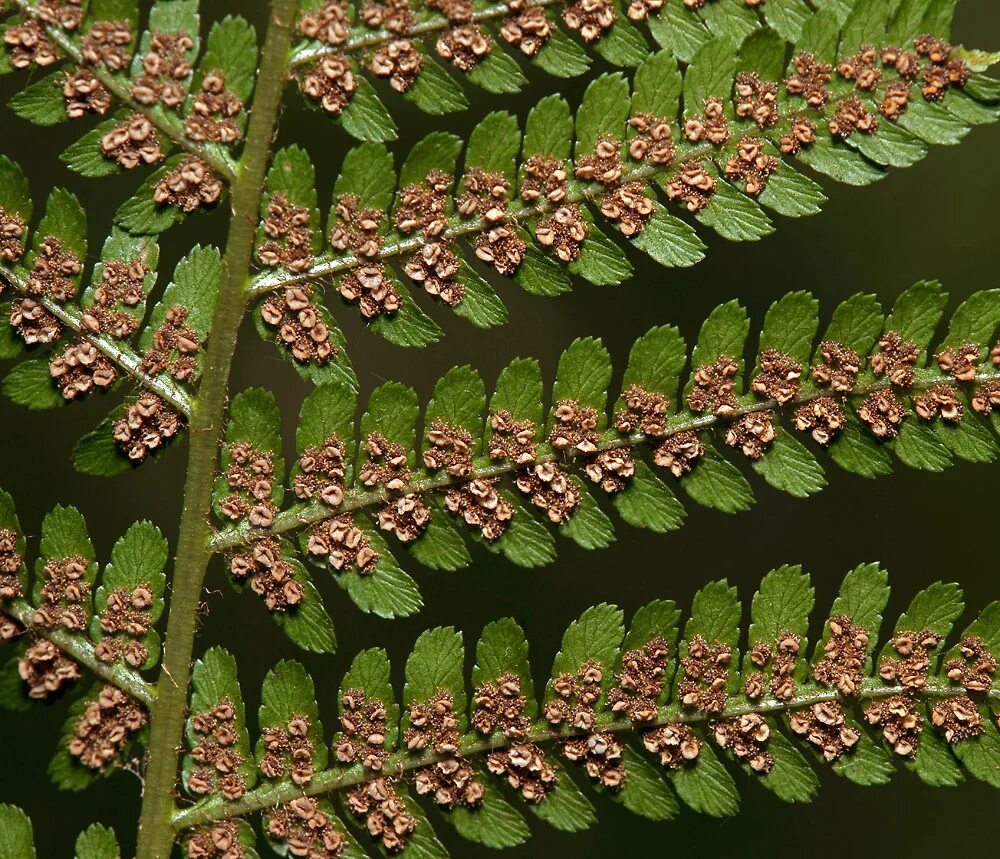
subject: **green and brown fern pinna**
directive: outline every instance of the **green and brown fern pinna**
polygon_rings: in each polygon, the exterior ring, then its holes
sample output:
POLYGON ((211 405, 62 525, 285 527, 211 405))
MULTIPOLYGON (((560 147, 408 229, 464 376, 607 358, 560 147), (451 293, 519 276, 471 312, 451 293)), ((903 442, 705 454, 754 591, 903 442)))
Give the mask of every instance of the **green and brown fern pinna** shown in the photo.
MULTIPOLYGON (((989 605, 956 636, 950 635, 965 609, 960 587, 938 582, 919 592, 878 645, 889 575, 876 564, 864 564, 847 574, 827 619, 810 629, 818 643, 807 648, 815 592, 801 567, 786 566, 766 574, 751 602, 748 632, 742 632, 743 606, 727 581, 711 582, 696 595, 686 622, 673 600, 656 600, 636 610, 627 629, 622 610, 606 603, 588 609, 567 628, 543 690, 536 694, 525 632, 511 617, 487 625, 468 659, 461 634, 452 627, 430 628, 419 637, 405 665, 405 686, 397 699, 385 650, 374 647, 357 655, 340 683, 332 736, 323 729, 313 679, 299 662, 282 660, 265 677, 255 726, 247 717, 233 655, 212 647, 194 665, 181 776, 188 803, 175 811, 170 824, 190 856, 257 856, 252 818, 259 814, 263 839, 278 855, 364 857, 372 851, 431 857, 448 856, 417 799, 424 798, 459 837, 494 848, 517 846, 530 836, 522 810, 565 833, 594 826, 598 814, 582 784, 648 819, 665 822, 677 815, 681 804, 716 818, 737 813, 740 795, 728 768, 740 768, 786 803, 811 802, 820 787, 815 767, 827 768, 860 786, 886 784, 901 766, 932 788, 960 783, 967 775, 1000 787, 997 668, 1000 651, 1000 602, 989 605)), ((120 756, 142 740, 153 690, 129 668, 110 673, 89 651, 99 679, 75 707, 67 728, 69 754, 61 750, 50 771, 59 785, 75 789, 95 777, 85 762, 112 747, 120 756), (121 720, 128 728, 110 740, 108 726, 121 720)), ((113 604, 107 596, 134 586, 114 568, 130 552, 140 578, 161 579, 165 548, 147 523, 138 523, 123 537, 95 595, 104 620, 113 604)), ((3 822, 16 856, 34 856, 30 823, 14 806, 2 806, 3 822)), ((84 859, 118 856, 113 833, 97 824, 79 836, 76 855, 84 859)), ((110 641, 150 644, 150 637, 106 635, 98 630, 97 648, 110 641)))
MULTIPOLYGON (((641 253, 663 269, 696 265, 707 251, 701 226, 734 243, 760 240, 775 230, 772 218, 817 214, 826 199, 820 182, 865 186, 1000 117, 1000 84, 985 72, 1000 56, 949 43, 955 0, 363 0, 270 0, 264 35, 238 15, 203 23, 195 0, 0 0, 0 72, 22 76, 3 128, 78 123, 81 136, 62 153, 62 168, 95 180, 135 170, 139 176, 92 248, 88 213, 70 190, 33 189, 20 166, 0 150, 0 358, 16 361, 2 382, 9 408, 46 409, 109 394, 107 416, 72 449, 73 466, 93 482, 131 471, 186 439, 183 506, 170 541, 149 521, 131 523, 101 566, 82 510, 59 505, 42 520, 37 544, 0 491, 0 637, 11 653, 0 674, 0 705, 19 712, 41 701, 72 700, 49 774, 58 787, 74 791, 119 770, 140 776, 143 802, 135 838, 137 859, 248 859, 262 843, 279 855, 327 859, 385 853, 423 859, 447 855, 423 810, 441 814, 462 837, 489 847, 519 846, 530 834, 521 808, 570 833, 597 822, 583 782, 646 819, 670 820, 683 804, 717 818, 737 812, 737 787, 721 757, 790 803, 811 800, 819 785, 810 758, 861 785, 886 783, 897 761, 934 787, 972 777, 1000 787, 1000 612, 993 602, 952 642, 948 637, 964 609, 959 586, 936 584, 919 593, 878 649, 888 576, 874 563, 849 573, 809 655, 810 578, 787 565, 762 579, 744 636, 736 590, 718 581, 699 591, 683 630, 675 603, 659 600, 636 611, 626 632, 622 610, 602 602, 568 628, 543 692, 536 698, 523 628, 508 618, 482 631, 468 687, 462 635, 452 626, 425 630, 415 642, 398 703, 385 650, 364 650, 342 679, 334 734, 323 731, 313 680, 299 662, 280 660, 265 678, 253 738, 232 653, 196 643, 210 561, 239 590, 250 589, 295 646, 326 655, 336 650, 334 623, 316 585, 329 573, 360 611, 383 618, 414 616, 424 605, 412 569, 459 570, 495 552, 521 568, 550 565, 559 536, 586 550, 610 547, 616 524, 671 533, 688 515, 678 496, 735 515, 754 504, 753 480, 802 499, 826 486, 824 460, 866 479, 888 475, 894 462, 935 473, 959 460, 987 465, 1000 454, 1000 289, 979 289, 953 305, 937 281, 919 281, 888 306, 864 291, 824 311, 799 278, 754 326, 740 302, 722 294, 691 348, 666 319, 635 341, 620 379, 601 340, 584 336, 567 345, 549 388, 537 360, 517 357, 498 376, 491 394, 472 365, 446 371, 425 406, 403 381, 385 381, 362 403, 343 321, 355 313, 394 348, 428 347, 445 333, 439 303, 482 329, 506 324, 508 280, 534 297, 562 296, 579 279, 600 287, 624 284, 641 253), (230 390, 237 336, 247 318, 313 388, 301 405, 289 468, 277 399, 269 389, 230 390), (542 88, 528 113, 487 112, 465 139, 442 129, 405 141, 391 111, 398 94, 431 117, 473 108, 465 84, 507 95, 534 81, 542 88), (286 93, 295 89, 358 142, 337 167, 318 141, 277 142, 286 93), (214 211, 229 218, 224 246, 195 245, 162 264, 161 236, 189 217, 214 211), (557 78, 591 77, 577 105, 557 94, 533 66, 557 78), (590 73, 594 55, 625 72, 590 73), (315 164, 337 178, 320 189, 315 164)), ((17 806, 0 805, 0 859, 35 857, 31 824, 17 806)), ((114 832, 96 823, 76 841, 76 859, 120 857, 114 832)))

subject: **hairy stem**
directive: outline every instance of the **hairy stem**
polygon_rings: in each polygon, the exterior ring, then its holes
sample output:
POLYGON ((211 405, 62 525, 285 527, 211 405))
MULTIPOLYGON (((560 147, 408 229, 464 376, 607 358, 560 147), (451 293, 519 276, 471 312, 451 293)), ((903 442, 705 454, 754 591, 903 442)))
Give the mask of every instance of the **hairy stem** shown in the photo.
POLYGON ((104 680, 118 687, 148 707, 154 702, 156 696, 154 687, 145 681, 135 672, 118 663, 110 665, 103 662, 95 656, 93 644, 83 635, 73 633, 63 628, 50 629, 34 625, 32 621, 35 610, 25 599, 18 599, 3 605, 3 612, 17 620, 33 634, 50 640, 79 663, 104 680))
MULTIPOLYGON (((497 477, 539 463, 573 461, 574 455, 550 450, 539 455, 529 464, 519 464, 506 460, 483 467, 474 468, 463 478, 444 473, 414 480, 399 490, 390 492, 384 488, 369 490, 355 490, 345 493, 344 501, 335 509, 318 503, 300 503, 278 514, 273 525, 266 529, 254 529, 245 523, 218 533, 209 541, 211 551, 218 552, 248 544, 258 539, 275 536, 314 524, 340 514, 382 504, 389 498, 442 489, 449 486, 478 479, 497 477)), ((664 435, 652 437, 639 433, 626 436, 611 433, 597 444, 599 450, 654 444, 681 432, 705 430, 727 424, 748 413, 770 410, 788 411, 818 398, 831 395, 827 389, 815 389, 800 394, 783 406, 772 400, 761 400, 742 404, 728 416, 680 414, 668 422, 664 435)), ((949 375, 934 373, 917 380, 911 390, 919 390, 955 380, 949 375)), ((850 396, 865 396, 891 386, 885 381, 855 388, 850 396)), ((977 381, 1000 380, 1000 372, 978 374, 977 381)))
POLYGON ((212 489, 235 345, 247 298, 246 290, 260 198, 283 93, 296 0, 273 0, 259 71, 244 153, 233 187, 231 219, 224 260, 225 271, 218 297, 198 399, 190 423, 190 448, 182 514, 157 699, 153 709, 144 794, 139 831, 137 859, 168 859, 175 834, 170 820, 173 811, 179 749, 183 734, 191 661, 202 587, 210 554, 207 544, 212 489))
MULTIPOLYGON (((232 163, 217 151, 188 139, 183 130, 183 125, 177 117, 141 104, 133 98, 127 77, 109 72, 101 63, 90 67, 94 75, 109 92, 130 109, 145 116, 163 134, 179 147, 196 155, 208 164, 228 182, 233 182, 235 175, 232 163)), ((70 61, 81 62, 81 51, 75 40, 59 27, 44 27, 48 37, 70 61)), ((35 18, 34 4, 28 0, 15 0, 19 9, 25 16, 35 18)))
MULTIPOLYGON (((430 752, 424 752, 387 761, 382 770, 331 768, 316 774, 307 786, 300 787, 288 781, 260 786, 233 803, 216 799, 178 812, 172 824, 180 830, 222 819, 242 816, 287 802, 303 795, 318 795, 348 789, 383 776, 393 777, 434 763, 448 756, 430 752)), ((741 696, 719 713, 708 713, 702 710, 686 711, 673 704, 656 719, 639 725, 627 719, 612 720, 595 728, 603 733, 620 733, 646 730, 666 724, 697 724, 754 713, 782 713, 824 702, 837 701, 845 705, 899 695, 912 691, 900 686, 890 686, 878 681, 869 681, 856 696, 848 697, 833 689, 810 686, 789 701, 767 696, 753 702, 741 696)), ((469 757, 509 746, 513 741, 502 736, 468 739, 460 746, 460 755, 469 757)), ((525 738, 515 741, 538 743, 554 742, 589 733, 579 729, 554 730, 546 726, 536 726, 525 738)), ((921 698, 940 699, 965 694, 965 690, 954 686, 929 684, 919 692, 921 698)), ((988 692, 989 701, 1000 700, 1000 689, 988 692)))
MULTIPOLYGON (((106 334, 88 332, 81 323, 81 311, 74 306, 61 304, 46 296, 31 296, 64 325, 78 334, 143 387, 153 392, 186 416, 190 416, 192 409, 191 397, 187 391, 165 375, 151 376, 141 369, 142 356, 129 346, 127 342, 112 337, 106 334)), ((6 283, 21 293, 27 293, 27 283, 11 270, 0 267, 0 282, 6 283)))

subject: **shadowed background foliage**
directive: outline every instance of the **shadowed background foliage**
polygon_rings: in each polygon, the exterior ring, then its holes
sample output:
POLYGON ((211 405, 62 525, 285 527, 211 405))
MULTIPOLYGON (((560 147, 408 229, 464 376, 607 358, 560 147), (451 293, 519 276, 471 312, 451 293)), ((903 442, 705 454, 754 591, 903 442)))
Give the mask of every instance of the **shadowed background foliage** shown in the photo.
MULTIPOLYGON (((863 560, 881 560, 895 589, 887 617, 895 618, 916 590, 939 579, 960 581, 974 611, 999 596, 992 528, 996 467, 958 465, 939 477, 904 470, 873 483, 839 471, 827 460, 829 489, 810 500, 796 500, 754 480, 759 505, 735 518, 691 506, 686 528, 665 537, 619 524, 617 545, 591 554, 561 539, 559 561, 547 569, 525 572, 476 547, 474 566, 456 574, 415 571, 427 605, 417 617, 389 622, 362 615, 326 576, 316 577, 337 625, 339 650, 333 657, 301 653, 285 639, 253 595, 236 596, 216 562, 207 581, 199 650, 222 643, 236 654, 249 711, 257 708, 260 682, 269 666, 284 656, 302 660, 314 675, 328 735, 334 725, 338 682, 355 651, 377 645, 388 648, 398 680, 411 643, 428 625, 455 624, 472 644, 486 622, 509 614, 519 619, 532 643, 537 680, 548 670, 565 625, 589 605, 610 600, 630 611, 656 597, 674 598, 686 610, 695 591, 710 579, 727 577, 747 603, 762 573, 783 563, 802 563, 814 578, 819 616, 829 606, 843 573, 863 560)), ((632 341, 654 324, 676 323, 690 343, 712 306, 737 296, 759 326, 769 302, 791 289, 809 289, 820 298, 825 319, 836 303, 857 291, 876 291, 885 304, 918 278, 940 278, 956 303, 976 290, 1000 285, 996 208, 1000 195, 1000 126, 977 129, 956 149, 933 148, 925 161, 864 190, 823 182, 830 198, 821 215, 795 221, 777 217, 777 233, 756 244, 731 244, 705 233, 708 259, 690 270, 666 270, 633 253, 634 279, 614 290, 577 283, 573 296, 543 300, 519 292, 508 282, 498 287, 511 312, 508 326, 482 333, 447 312, 431 311, 448 332, 442 342, 416 353, 394 348, 363 328, 356 310, 331 301, 346 336, 364 397, 385 379, 405 381, 426 400, 437 377, 454 364, 472 363, 490 383, 514 356, 536 356, 551 380, 560 351, 577 335, 602 336, 620 372, 632 341)), ((687 849, 707 855, 765 856, 777 849, 815 856, 987 856, 998 831, 995 794, 979 782, 933 791, 902 771, 890 787, 861 789, 820 769, 821 791, 812 806, 790 807, 737 771, 743 802, 739 816, 719 822, 684 809, 673 823, 653 824, 599 799, 600 825, 583 835, 564 836, 532 819, 533 839, 507 856, 522 857, 570 853, 580 859, 687 849)), ((74 440, 97 424, 109 404, 93 398, 55 413, 30 413, 3 400, 0 484, 15 497, 24 529, 36 536, 44 513, 57 503, 74 504, 86 513, 100 559, 132 521, 148 517, 175 541, 187 447, 178 444, 156 463, 111 481, 73 474, 67 457, 74 440)), ((21 717, 0 711, 4 752, 0 802, 17 802, 33 817, 40 857, 69 856, 78 830, 96 820, 118 829, 125 855, 132 855, 140 787, 129 773, 114 776, 79 794, 57 793, 45 772, 69 704, 65 699, 21 717)), ((65 184, 81 197, 91 221, 91 248, 99 248, 116 208, 137 182, 132 176, 96 181, 78 178, 58 162, 58 153, 82 131, 80 124, 41 131, 3 111, 0 150, 23 164, 38 200, 52 184, 65 184)), ((275 391, 286 418, 286 441, 292 442, 295 415, 308 387, 270 347, 260 342, 248 322, 240 342, 231 390, 260 385, 275 391)), ((282 120, 279 143, 304 142, 317 165, 323 210, 349 139, 323 116, 304 109, 293 94, 282 120)), ((517 97, 495 97, 470 88, 471 109, 432 124, 465 136, 487 110, 506 109, 522 117, 554 82, 531 68, 529 86, 517 97)), ((1000 12, 987 0, 959 2, 954 40, 987 49, 1000 48, 1000 12)), ((191 244, 224 241, 225 213, 191 219, 162 238, 165 273, 191 244)), ((393 144, 398 155, 431 125, 426 117, 400 98, 388 95, 406 145, 393 144)), ((205 19, 239 11, 261 27, 267 10, 262 0, 203 0, 205 19)), ((455 856, 487 856, 491 851, 457 840, 441 825, 455 856)), ((570 102, 578 105, 584 82, 559 85, 570 102)), ((16 92, 16 81, 0 79, 0 97, 16 92)))

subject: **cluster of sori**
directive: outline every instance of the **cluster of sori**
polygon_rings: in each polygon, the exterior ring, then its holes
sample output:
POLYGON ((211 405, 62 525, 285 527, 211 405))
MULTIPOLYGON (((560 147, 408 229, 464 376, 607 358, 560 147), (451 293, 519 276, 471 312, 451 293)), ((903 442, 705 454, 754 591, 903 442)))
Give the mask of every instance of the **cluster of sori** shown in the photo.
POLYGON ((238 799, 246 792, 246 781, 239 769, 244 762, 238 747, 239 734, 234 703, 228 698, 223 698, 214 708, 191 715, 191 729, 196 739, 190 754, 196 766, 187 774, 186 783, 187 789, 195 796, 218 794, 230 801, 238 799))

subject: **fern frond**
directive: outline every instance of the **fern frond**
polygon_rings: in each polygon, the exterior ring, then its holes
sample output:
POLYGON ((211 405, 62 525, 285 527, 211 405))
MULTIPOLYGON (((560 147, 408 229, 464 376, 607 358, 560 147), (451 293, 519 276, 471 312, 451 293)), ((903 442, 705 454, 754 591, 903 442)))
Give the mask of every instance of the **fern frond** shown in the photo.
POLYGON ((261 811, 265 838, 281 855, 289 844, 312 846, 326 856, 362 856, 383 851, 447 856, 416 798, 422 796, 461 837, 495 848, 519 845, 530 836, 520 806, 564 832, 580 831, 595 823, 597 811, 578 782, 588 784, 638 815, 661 822, 677 816, 681 803, 716 818, 737 813, 740 793, 729 769, 737 767, 786 802, 811 802, 820 786, 813 766, 828 767, 857 785, 886 784, 900 764, 930 786, 960 783, 967 775, 1000 788, 997 659, 1000 655, 1000 602, 987 606, 952 645, 947 642, 964 610, 961 588, 939 582, 918 593, 878 647, 889 592, 888 575, 875 564, 863 564, 847 574, 823 627, 809 626, 815 595, 808 575, 795 565, 767 573, 751 603, 748 632, 740 631, 745 609, 726 581, 711 582, 696 595, 686 624, 673 601, 659 599, 637 610, 627 630, 622 610, 604 603, 587 610, 566 631, 544 690, 534 691, 526 635, 512 618, 490 623, 479 638, 469 688, 463 635, 450 626, 423 632, 407 661, 402 696, 397 699, 385 650, 360 652, 339 685, 337 728, 328 751, 312 678, 298 662, 280 661, 264 679, 256 752, 252 755, 235 662, 227 652, 213 648, 197 666, 183 776, 194 805, 178 809, 173 822, 192 840, 206 839, 261 811), (220 777, 212 764, 222 756, 239 766, 239 778, 220 777), (235 742, 221 748, 211 737, 220 729, 235 742))
POLYGON ((473 562, 461 532, 520 566, 539 567, 555 560, 555 537, 529 510, 584 549, 605 548, 615 540, 615 527, 587 486, 600 487, 627 524, 666 533, 682 527, 687 512, 670 484, 675 483, 696 503, 732 514, 754 504, 753 488, 732 459, 746 464, 772 487, 803 499, 825 488, 821 455, 865 478, 891 473, 893 456, 910 467, 940 472, 956 459, 984 463, 996 460, 1000 379, 996 338, 1000 320, 1000 291, 977 292, 956 309, 943 336, 935 338, 948 297, 936 282, 921 282, 902 293, 887 318, 875 296, 858 294, 839 305, 820 339, 818 302, 806 292, 793 292, 771 305, 753 353, 746 353, 750 319, 737 301, 720 305, 705 322, 692 352, 673 326, 657 326, 635 343, 615 401, 609 399, 613 365, 599 339, 577 339, 562 355, 545 414, 542 375, 536 361, 517 359, 501 372, 489 402, 484 381, 471 367, 455 367, 437 382, 418 429, 421 411, 415 391, 392 381, 374 390, 358 424, 356 391, 347 384, 320 385, 304 402, 296 435, 297 464, 288 470, 282 458, 281 419, 272 393, 254 389, 235 397, 215 492, 215 513, 227 526, 209 541, 213 550, 227 553, 234 583, 255 589, 294 641, 309 649, 331 649, 334 628, 297 556, 329 570, 361 610, 389 617, 413 614, 423 604, 416 584, 393 557, 402 546, 426 567, 453 570, 473 562), (285 475, 297 503, 285 507, 285 475))
POLYGON ((633 269, 621 241, 668 267, 689 266, 702 260, 705 249, 692 220, 735 242, 758 240, 775 230, 769 212, 795 218, 818 212, 826 198, 820 185, 799 170, 796 162, 835 181, 864 186, 882 178, 890 166, 908 166, 926 156, 929 144, 957 144, 973 125, 997 120, 1000 85, 951 63, 963 85, 918 93, 910 79, 917 65, 931 83, 949 67, 918 59, 935 45, 935 58, 960 56, 926 37, 889 30, 907 46, 880 54, 869 43, 886 44, 885 19, 863 17, 871 3, 860 3, 841 29, 830 9, 811 18, 786 70, 784 42, 770 30, 758 31, 740 46, 724 37, 707 42, 682 71, 668 50, 650 55, 637 70, 631 87, 621 74, 601 75, 589 85, 574 121, 568 104, 558 96, 547 96, 529 113, 523 131, 516 118, 505 112, 490 113, 473 131, 466 146, 456 135, 434 131, 413 147, 397 173, 392 155, 382 144, 366 143, 349 152, 333 189, 334 203, 324 230, 317 206, 313 167, 306 153, 294 146, 278 153, 266 189, 258 248, 259 272, 249 290, 261 298, 257 326, 308 374, 323 363, 287 304, 321 306, 315 286, 329 281, 343 300, 359 307, 367 325, 396 345, 422 347, 444 333, 415 301, 394 268, 401 268, 413 284, 480 328, 503 324, 508 312, 483 269, 511 278, 531 295, 554 296, 570 291, 572 274, 598 285, 617 285, 628 279, 633 269), (620 232, 613 240, 606 224, 620 232), (862 66, 871 77, 857 78, 862 66))
MULTIPOLYGON (((95 113, 103 115, 114 108, 114 117, 89 132, 63 156, 69 166, 85 175, 99 176, 158 160, 173 146, 196 156, 228 181, 234 177, 235 162, 226 149, 186 131, 183 117, 191 117, 188 93, 193 83, 200 85, 207 72, 218 69, 229 73, 230 88, 235 82, 239 98, 246 102, 250 94, 257 56, 253 29, 243 21, 239 27, 251 35, 218 32, 216 45, 228 36, 232 41, 193 74, 190 66, 199 53, 199 20, 197 0, 154 3, 150 11, 149 29, 138 38, 139 8, 138 0, 93 0, 80 18, 70 8, 61 22, 38 0, 14 0, 8 11, 17 15, 2 28, 12 36, 7 42, 8 53, 0 72, 33 65, 45 69, 57 63, 67 63, 16 95, 10 105, 19 116, 40 125, 50 125, 95 113), (132 115, 143 117, 151 124, 149 146, 155 146, 158 157, 138 156, 136 162, 101 156, 101 139, 132 115), (142 59, 151 52, 164 63, 177 61, 178 74, 145 70, 142 59), (159 54, 152 43, 155 34, 187 39, 172 53, 159 54), (17 34, 25 26, 36 28, 41 40, 30 50, 22 49, 17 34), (237 69, 243 70, 242 79, 235 81, 237 69), (87 87, 76 92, 75 81, 87 87), (162 90, 166 84, 171 89, 165 98, 162 90)), ((215 25, 223 31, 234 18, 215 25)), ((213 35, 209 36, 208 51, 212 50, 213 35)))
POLYGON ((80 665, 148 707, 155 698, 154 686, 140 674, 159 664, 159 636, 153 627, 164 609, 166 541, 150 522, 137 522, 113 547, 111 561, 99 578, 99 568, 83 515, 74 507, 56 507, 42 522, 41 539, 33 577, 25 564, 26 540, 9 493, 0 493, 0 642, 13 642, 16 653, 0 670, 0 707, 24 710, 31 700, 47 699, 73 686, 80 677, 80 665), (50 642, 59 650, 37 645, 40 641, 50 642))
MULTIPOLYGON (((306 102, 328 113, 355 139, 380 142, 396 139, 398 127, 370 81, 381 78, 418 109, 434 115, 464 110, 470 104, 457 77, 494 94, 516 94, 528 80, 512 56, 521 53, 533 66, 561 79, 587 74, 594 53, 616 67, 637 68, 650 54, 645 28, 659 46, 687 64, 712 40, 729 40, 735 44, 772 33, 794 45, 816 25, 814 8, 802 0, 781 0, 771 4, 742 0, 697 0, 680 4, 650 0, 578 2, 574 0, 534 0, 530 2, 469 3, 464 0, 432 0, 418 3, 366 2, 357 13, 337 0, 310 0, 301 4, 297 28, 300 39, 289 62, 306 102)), ((873 12, 870 3, 846 1, 821 8, 823 25, 835 29, 841 26, 871 42, 900 41, 923 31, 947 38, 955 4, 930 4, 921 0, 899 4, 879 3, 873 12)), ((773 58, 780 69, 784 55, 773 58)))
MULTIPOLYGON (((58 189, 49 196, 44 217, 32 228, 33 207, 27 183, 18 165, 0 155, 0 223, 9 228, 0 263, 0 292, 9 287, 13 300, 0 306, 0 359, 28 356, 3 379, 4 392, 16 403, 34 409, 57 407, 97 391, 110 392, 126 379, 134 390, 95 430, 79 441, 73 456, 79 471, 101 475, 118 474, 158 453, 181 433, 192 411, 222 272, 222 257, 216 248, 196 246, 175 266, 173 277, 152 307, 148 308, 157 280, 158 247, 155 239, 113 228, 92 270, 87 267, 86 215, 73 193, 58 189)), ((347 366, 346 356, 340 355, 339 366, 347 366)))

